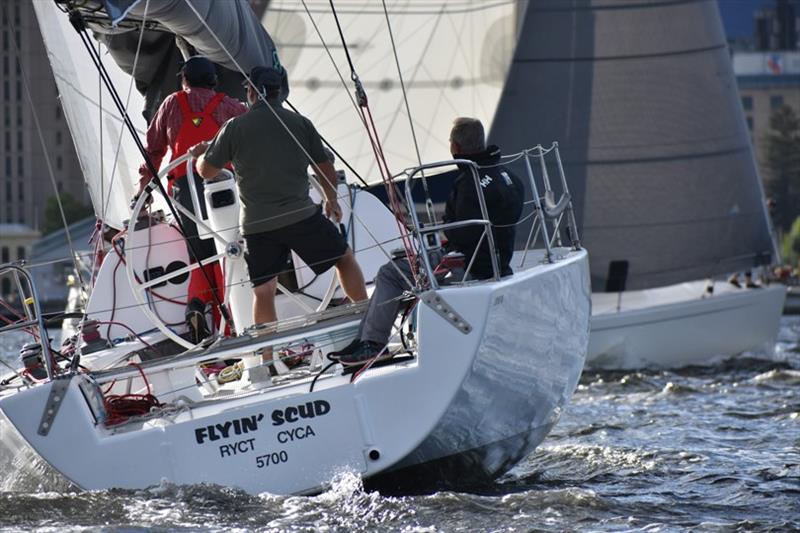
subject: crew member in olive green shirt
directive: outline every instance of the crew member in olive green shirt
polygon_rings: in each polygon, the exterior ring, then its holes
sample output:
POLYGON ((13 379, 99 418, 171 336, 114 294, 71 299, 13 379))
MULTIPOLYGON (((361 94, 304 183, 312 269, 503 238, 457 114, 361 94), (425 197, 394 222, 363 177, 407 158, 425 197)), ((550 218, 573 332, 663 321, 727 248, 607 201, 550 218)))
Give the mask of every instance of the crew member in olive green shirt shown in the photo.
POLYGON ((284 270, 291 250, 295 251, 315 273, 320 274, 335 265, 343 291, 353 301, 367 300, 364 277, 352 251, 336 227, 326 216, 340 222, 342 214, 337 198, 337 179, 334 167, 328 158, 316 129, 308 119, 283 107, 279 96, 283 73, 275 68, 256 67, 251 71, 247 94, 250 111, 226 122, 210 143, 202 143, 190 149, 198 159, 197 168, 200 175, 206 179, 215 177, 227 163, 231 162, 235 171, 241 204, 241 221, 248 251, 246 258, 251 282, 254 288, 254 319, 256 323, 275 322, 277 318, 275 304, 276 276, 284 270), (313 167, 324 191, 324 213, 309 197, 308 165, 313 167), (260 98, 256 89, 265 96, 266 103, 260 98))

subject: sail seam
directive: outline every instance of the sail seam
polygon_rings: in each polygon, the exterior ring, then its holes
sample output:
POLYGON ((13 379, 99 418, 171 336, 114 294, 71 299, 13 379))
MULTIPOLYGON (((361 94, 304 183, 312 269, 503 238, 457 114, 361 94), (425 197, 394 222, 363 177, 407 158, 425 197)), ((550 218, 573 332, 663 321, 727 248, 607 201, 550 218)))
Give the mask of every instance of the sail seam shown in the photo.
POLYGON ((537 13, 562 12, 608 11, 638 9, 648 9, 668 7, 689 4, 698 4, 713 1, 711 0, 662 0, 657 2, 642 2, 634 3, 630 2, 607 5, 577 6, 561 7, 529 7, 529 11, 537 13))
POLYGON ((564 165, 614 165, 633 164, 657 162, 666 162, 707 158, 749 152, 750 145, 743 146, 724 150, 711 151, 698 153, 687 153, 669 156, 630 158, 609 159, 603 160, 601 159, 573 160, 564 159, 564 165))
POLYGON ((571 62, 607 61, 624 60, 632 60, 671 57, 685 55, 697 54, 724 49, 727 49, 727 43, 719 43, 711 46, 655 53, 608 56, 565 57, 561 58, 556 57, 544 58, 515 58, 512 63, 548 63, 571 62))
MULTIPOLYGON (((700 223, 727 222, 731 220, 732 216, 727 214, 722 216, 701 218, 687 219, 646 223, 638 221, 627 224, 591 225, 584 225, 583 230, 585 232, 589 230, 612 230, 636 228, 673 227, 687 225, 693 225, 700 223)), ((739 219, 746 218, 761 217, 760 212, 754 212, 748 213, 738 213, 734 216, 739 219)))

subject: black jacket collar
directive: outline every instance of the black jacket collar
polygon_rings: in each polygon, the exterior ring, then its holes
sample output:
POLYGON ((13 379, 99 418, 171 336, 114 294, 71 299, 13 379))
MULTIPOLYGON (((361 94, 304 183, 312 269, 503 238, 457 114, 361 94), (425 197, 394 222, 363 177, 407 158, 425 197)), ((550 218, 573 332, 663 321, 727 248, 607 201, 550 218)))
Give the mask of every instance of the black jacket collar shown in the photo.
MULTIPOLYGON (((494 145, 490 145, 483 151, 472 154, 453 154, 454 159, 465 159, 475 162, 479 167, 496 165, 500 162, 501 156, 501 152, 498 146, 494 145)), ((459 165, 459 167, 462 171, 467 170, 466 165, 459 165)))

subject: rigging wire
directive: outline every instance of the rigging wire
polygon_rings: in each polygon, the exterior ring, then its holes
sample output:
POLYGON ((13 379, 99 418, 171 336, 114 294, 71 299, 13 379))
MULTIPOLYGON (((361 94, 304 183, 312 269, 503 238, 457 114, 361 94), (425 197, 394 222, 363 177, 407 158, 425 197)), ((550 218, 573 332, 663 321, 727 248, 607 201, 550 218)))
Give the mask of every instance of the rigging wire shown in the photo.
MULTIPOLYGON (((47 167, 49 176, 54 192, 60 215, 64 228, 71 254, 73 257, 73 265, 77 279, 84 291, 86 287, 81 273, 81 269, 75 256, 75 248, 71 236, 56 181, 43 133, 31 92, 29 82, 23 63, 17 40, 12 38, 12 41, 26 94, 30 107, 37 133, 44 155, 45 163, 47 167)), ((3 3, 3 18, 8 21, 7 3, 3 3)), ((82 300, 84 292, 81 290, 81 300, 84 307, 86 302, 82 300)))
MULTIPOLYGON (((219 37, 208 24, 204 17, 199 13, 191 0, 184 0, 200 22, 214 39, 219 46, 225 53, 236 68, 242 75, 251 87, 256 88, 249 76, 228 49, 221 41, 219 37)), ((275 118, 304 154, 312 167, 317 173, 317 175, 324 175, 305 148, 300 142, 274 109, 269 105, 264 94, 260 91, 256 91, 259 98, 272 113, 275 118)), ((398 218, 399 209, 395 213, 395 218, 398 223, 398 228, 403 239, 404 245, 408 251, 408 256, 412 258, 413 252, 407 244, 408 234, 404 222, 398 218)), ((360 218, 356 215, 354 217, 361 222, 367 232, 373 239, 373 241, 378 242, 360 218)), ((310 181, 322 190, 318 180, 313 176, 309 176, 310 181)), ((397 269, 403 278, 408 281, 404 273, 399 269, 397 269)), ((381 251, 390 259, 392 257, 381 248, 381 251)), ((413 285, 410 281, 408 285, 413 285)))
POLYGON ((355 86, 356 98, 362 122, 367 132, 389 200, 403 243, 410 266, 412 277, 418 280, 418 273, 416 263, 416 254, 411 240, 408 234, 407 225, 400 202, 397 197, 399 194, 391 180, 391 173, 388 167, 380 140, 368 102, 367 94, 356 72, 342 28, 335 7, 333 0, 329 0, 332 13, 351 72, 351 79, 355 86))
MULTIPOLYGON (((142 22, 132 67, 129 86, 126 97, 125 108, 129 106, 137 70, 138 62, 144 34, 145 26, 147 19, 150 0, 146 0, 142 17, 142 22)), ((111 202, 111 194, 117 174, 118 163, 120 154, 123 135, 120 133, 117 143, 109 186, 109 191, 108 198, 103 206, 101 221, 105 220, 108 208, 111 202)), ((104 182, 103 175, 101 166, 101 184, 104 182)), ((101 165, 103 160, 101 156, 101 165)), ((101 135, 101 143, 102 141, 102 133, 101 135)))
MULTIPOLYGON (((322 135, 318 133, 323 143, 353 174, 367 189, 370 185, 358 172, 355 168, 351 166, 349 162, 334 148, 332 144, 325 139, 322 135)), ((300 113, 297 108, 287 99, 285 102, 290 109, 299 115, 300 113)))
MULTIPOLYGON (((413 142, 419 166, 422 167, 421 155, 408 99, 407 92, 399 61, 399 58, 395 42, 392 28, 385 0, 382 0, 382 3, 396 66, 407 114, 413 142)), ((430 194, 427 180, 424 170, 421 173, 421 179, 426 199, 425 205, 429 221, 432 225, 436 222, 433 213, 433 203, 430 194)))

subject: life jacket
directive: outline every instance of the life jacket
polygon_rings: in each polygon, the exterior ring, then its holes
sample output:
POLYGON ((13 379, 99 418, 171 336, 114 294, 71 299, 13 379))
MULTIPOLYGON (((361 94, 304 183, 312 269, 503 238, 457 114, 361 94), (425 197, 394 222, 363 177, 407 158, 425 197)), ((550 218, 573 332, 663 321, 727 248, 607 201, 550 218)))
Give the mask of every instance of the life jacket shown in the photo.
MULTIPOLYGON (((182 112, 182 124, 171 150, 171 162, 183 155, 193 146, 201 142, 211 140, 220 129, 220 125, 213 117, 213 113, 226 95, 222 93, 218 93, 210 99, 203 110, 199 112, 193 112, 189 106, 187 92, 180 91, 175 94, 182 112)), ((169 173, 169 188, 170 192, 175 180, 186 175, 186 165, 180 165, 169 173)))

